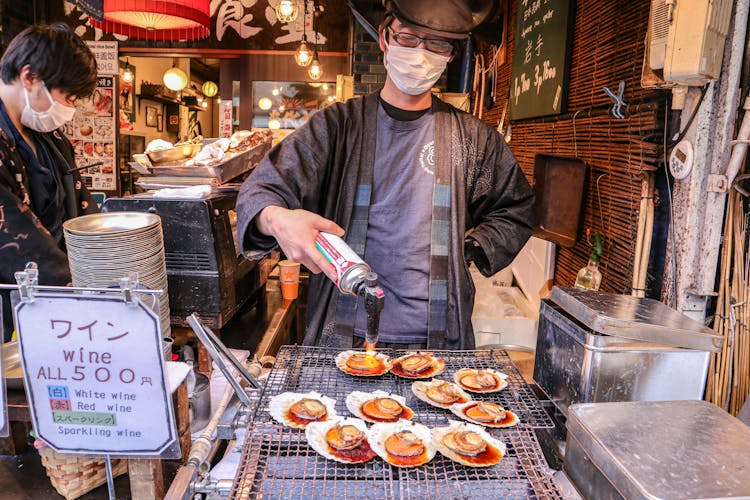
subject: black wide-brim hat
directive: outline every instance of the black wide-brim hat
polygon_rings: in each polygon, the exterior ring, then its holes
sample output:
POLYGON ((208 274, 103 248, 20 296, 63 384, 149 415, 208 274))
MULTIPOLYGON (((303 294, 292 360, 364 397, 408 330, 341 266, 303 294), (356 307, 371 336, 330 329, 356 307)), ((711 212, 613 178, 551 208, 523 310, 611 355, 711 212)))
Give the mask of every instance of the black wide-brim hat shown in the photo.
POLYGON ((425 33, 453 39, 465 39, 469 37, 473 29, 486 20, 493 12, 498 0, 382 0, 387 14, 393 14, 400 20, 415 27, 425 33))

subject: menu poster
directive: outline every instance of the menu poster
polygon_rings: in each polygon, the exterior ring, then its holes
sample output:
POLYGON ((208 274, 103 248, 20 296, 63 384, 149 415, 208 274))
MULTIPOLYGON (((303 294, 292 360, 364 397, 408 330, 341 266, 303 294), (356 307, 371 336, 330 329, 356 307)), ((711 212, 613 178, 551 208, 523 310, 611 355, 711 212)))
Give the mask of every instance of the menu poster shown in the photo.
POLYGON ((73 145, 76 167, 81 167, 101 161, 101 165, 93 166, 80 172, 86 186, 91 190, 113 191, 117 190, 115 162, 116 148, 116 118, 114 101, 116 97, 115 86, 115 78, 107 76, 100 76, 95 90, 91 97, 77 100, 77 111, 72 121, 65 125, 64 132, 73 145))
POLYGON ((34 429, 39 438, 58 452, 102 454, 121 456, 164 456, 180 452, 175 445, 177 435, 171 396, 168 389, 159 320, 155 313, 139 301, 132 305, 119 296, 36 293, 33 301, 23 301, 15 306, 16 329, 19 333, 20 350, 26 388, 34 429))
POLYGON ((97 73, 100 75, 116 75, 118 72, 118 43, 114 41, 86 41, 87 45, 94 55, 97 62, 97 73))
POLYGON ((518 0, 512 72, 510 84, 510 117, 515 120, 562 113, 566 111, 566 107, 571 39, 572 33, 571 22, 573 18, 570 0, 518 0))

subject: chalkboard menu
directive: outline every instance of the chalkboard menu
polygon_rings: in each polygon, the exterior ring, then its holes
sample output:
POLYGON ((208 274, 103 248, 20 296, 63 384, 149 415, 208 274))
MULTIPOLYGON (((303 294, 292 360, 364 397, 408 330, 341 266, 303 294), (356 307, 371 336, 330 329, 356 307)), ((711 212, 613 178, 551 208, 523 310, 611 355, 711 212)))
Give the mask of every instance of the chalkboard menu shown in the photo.
POLYGON ((562 113, 566 111, 567 84, 568 80, 570 39, 572 14, 570 0, 518 0, 516 23, 512 78, 510 84, 511 119, 522 119, 562 113))

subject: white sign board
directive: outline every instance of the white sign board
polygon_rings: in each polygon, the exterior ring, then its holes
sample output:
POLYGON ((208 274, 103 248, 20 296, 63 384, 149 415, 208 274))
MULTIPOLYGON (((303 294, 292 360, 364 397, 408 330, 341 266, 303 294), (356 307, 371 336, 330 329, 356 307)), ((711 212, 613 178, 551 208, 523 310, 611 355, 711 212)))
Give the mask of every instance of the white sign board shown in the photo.
POLYGON ((233 106, 232 99, 226 99, 221 101, 219 108, 219 132, 218 136, 221 138, 229 138, 232 134, 232 108, 233 106))
POLYGON ((61 452, 121 455, 161 455, 176 439, 176 429, 171 399, 166 381, 158 317, 143 304, 129 305, 120 296, 47 294, 38 293, 32 302, 20 302, 15 309, 15 319, 18 332, 27 393, 36 434, 54 449, 61 452))
POLYGON ((118 54, 118 43, 114 41, 87 41, 86 43, 93 53, 97 62, 97 73, 100 75, 118 75, 119 71, 118 54))

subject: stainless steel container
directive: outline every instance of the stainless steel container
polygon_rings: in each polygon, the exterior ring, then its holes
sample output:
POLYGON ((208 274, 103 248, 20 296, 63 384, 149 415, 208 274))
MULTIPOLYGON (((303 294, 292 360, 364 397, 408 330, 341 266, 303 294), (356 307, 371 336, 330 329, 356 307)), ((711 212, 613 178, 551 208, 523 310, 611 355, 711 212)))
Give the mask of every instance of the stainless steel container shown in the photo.
POLYGON ((750 498, 750 475, 747 468, 750 463, 750 428, 718 407, 702 401, 664 401, 660 402, 632 402, 585 404, 572 405, 569 410, 567 448, 564 464, 564 471, 586 499, 675 499, 750 498))
POLYGON ((572 403, 623 401, 645 401, 701 399, 704 391, 710 351, 719 351, 722 339, 709 329, 655 300, 568 288, 554 287, 551 298, 543 301, 540 313, 534 371, 534 381, 565 416, 572 403))

